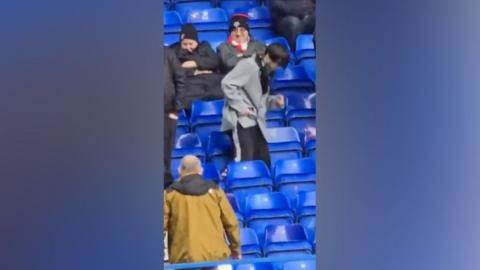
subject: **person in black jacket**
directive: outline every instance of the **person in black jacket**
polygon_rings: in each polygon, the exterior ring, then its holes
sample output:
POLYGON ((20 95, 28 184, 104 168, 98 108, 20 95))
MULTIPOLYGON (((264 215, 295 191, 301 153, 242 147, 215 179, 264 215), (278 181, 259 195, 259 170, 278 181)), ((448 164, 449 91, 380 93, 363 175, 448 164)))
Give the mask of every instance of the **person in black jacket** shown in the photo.
POLYGON ((171 154, 173 146, 175 142, 177 121, 178 117, 178 112, 184 108, 183 102, 185 90, 185 74, 174 52, 170 48, 165 48, 164 69, 165 67, 164 76, 165 85, 164 92, 164 136, 164 164, 165 168, 164 183, 164 188, 167 188, 173 181, 173 177, 171 173, 171 154))
POLYGON ((191 105, 194 100, 202 100, 219 99, 223 98, 223 93, 220 86, 222 75, 218 72, 219 66, 219 60, 215 52, 207 41, 199 43, 197 31, 193 25, 188 23, 182 26, 180 37, 180 41, 170 46, 174 51, 186 75, 186 90, 184 98, 184 105, 187 112, 191 109, 191 105))
POLYGON ((268 5, 272 13, 274 24, 277 34, 281 35, 286 37, 291 48, 295 51, 296 39, 297 35, 301 33, 314 33, 315 25, 315 0, 269 0, 268 5))

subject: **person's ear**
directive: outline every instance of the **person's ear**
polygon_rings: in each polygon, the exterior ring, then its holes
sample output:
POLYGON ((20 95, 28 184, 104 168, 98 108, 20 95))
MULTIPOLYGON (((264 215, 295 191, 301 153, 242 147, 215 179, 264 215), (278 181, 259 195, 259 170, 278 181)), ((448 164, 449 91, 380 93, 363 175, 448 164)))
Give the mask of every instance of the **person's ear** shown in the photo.
POLYGON ((199 171, 199 175, 203 175, 203 171, 204 171, 202 166, 201 168, 200 166, 199 171))

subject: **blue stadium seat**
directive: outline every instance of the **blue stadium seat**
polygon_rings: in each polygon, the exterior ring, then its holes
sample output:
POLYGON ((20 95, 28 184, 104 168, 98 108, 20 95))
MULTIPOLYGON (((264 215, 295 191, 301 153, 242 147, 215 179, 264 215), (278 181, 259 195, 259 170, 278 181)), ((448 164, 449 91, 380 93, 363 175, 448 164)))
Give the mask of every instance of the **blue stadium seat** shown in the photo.
POLYGON ((177 125, 177 133, 188 133, 190 129, 189 127, 189 123, 188 119, 184 110, 181 110, 178 116, 177 125))
POLYGON ((269 192, 273 189, 273 180, 269 169, 263 161, 257 160, 253 161, 232 162, 227 165, 227 190, 234 193, 239 201, 241 210, 244 210, 245 198, 250 194, 269 192))
POLYGON ((169 10, 171 8, 171 4, 170 0, 164 0, 164 10, 169 10))
POLYGON ((304 192, 299 192, 297 202, 295 213, 296 215, 297 222, 300 223, 304 220, 316 216, 316 191, 306 191, 308 192, 302 191, 304 192))
POLYGON ((222 179, 221 178, 220 173, 214 164, 207 163, 209 164, 203 164, 203 177, 208 180, 212 180, 216 182, 216 183, 220 183, 222 179))
POLYGON ((179 34, 164 34, 164 46, 169 46, 179 41, 179 34))
POLYGON ((253 7, 260 6, 260 1, 254 0, 220 0, 219 2, 219 6, 227 11, 227 13, 230 17, 236 10, 240 9, 244 9, 246 7, 253 7))
POLYGON ((307 237, 310 242, 312 242, 315 238, 316 219, 316 216, 309 216, 311 217, 304 218, 302 219, 300 224, 304 227, 307 234, 307 237))
POLYGON ((294 261, 286 262, 284 265, 283 270, 315 270, 316 268, 316 261, 314 260, 305 260, 303 261, 294 261))
POLYGON ((266 139, 268 143, 269 150, 271 159, 271 168, 274 168, 275 164, 278 160, 287 159, 297 159, 302 157, 303 150, 301 142, 298 133, 294 128, 290 127, 282 127, 280 128, 270 128, 266 129, 266 139))
POLYGON ((299 135, 303 144, 304 132, 305 128, 311 126, 315 126, 316 110, 316 93, 310 94, 305 93, 301 94, 299 93, 297 94, 289 94, 286 98, 286 113, 287 125, 295 128, 299 134, 299 135))
POLYGON ((245 203, 244 219, 249 227, 255 230, 261 243, 265 240, 265 228, 269 225, 278 225, 291 224, 294 222, 293 213, 288 200, 285 195, 279 192, 273 192, 271 193, 264 193, 254 194, 247 196, 245 203))
POLYGON ((268 128, 284 127, 285 125, 285 111, 282 109, 279 110, 267 111, 266 115, 267 127, 268 128))
POLYGON ((315 51, 313 40, 313 34, 305 34, 303 35, 298 35, 296 41, 296 48, 295 55, 297 63, 301 62, 303 59, 307 59, 311 58, 315 59, 316 54, 315 51))
POLYGON ((181 16, 183 21, 187 21, 188 16, 189 12, 202 10, 209 9, 214 7, 212 1, 208 0, 176 0, 174 5, 176 10, 178 11, 181 16))
POLYGON ((315 128, 307 127, 304 130, 304 137, 305 147, 304 145, 305 151, 305 155, 309 157, 315 157, 316 153, 316 130, 315 128))
POLYGON ((310 158, 302 158, 304 159, 283 160, 279 160, 276 164, 274 171, 275 186, 277 190, 285 194, 289 199, 293 207, 298 202, 296 201, 298 193, 302 191, 311 191, 316 189, 316 169, 315 162, 310 158))
POLYGON ((257 258, 262 256, 262 253, 260 244, 257 235, 253 229, 249 228, 241 228, 240 230, 240 234, 242 255, 242 259, 257 258))
POLYGON ((235 213, 240 224, 240 228, 244 226, 244 219, 242 214, 241 213, 238 202, 235 196, 231 193, 228 193, 226 194, 230 204, 232 207, 235 213))
POLYGON ((211 132, 208 140, 207 149, 207 155, 210 161, 216 166, 219 171, 223 172, 232 156, 232 143, 231 139, 228 135, 223 132, 217 132, 211 132))
POLYGON ((218 8, 207 8, 209 9, 197 10, 192 10, 188 13, 187 22, 193 23, 198 31, 228 31, 228 17, 224 9, 218 8))
POLYGON ((251 6, 245 5, 244 7, 236 9, 235 12, 243 13, 248 15, 249 21, 249 25, 250 29, 271 29, 272 27, 272 17, 269 8, 264 6, 251 6))
POLYGON ((259 263, 255 263, 241 264, 235 265, 234 269, 237 270, 276 270, 273 265, 273 264, 266 262, 263 262, 259 263))
POLYGON ((275 72, 273 77, 271 83, 272 94, 280 93, 288 95, 290 93, 294 94, 299 92, 314 93, 315 89, 313 81, 307 75, 304 68, 300 66, 289 66, 285 69, 279 69, 275 72))
POLYGON ((200 140, 197 135, 192 133, 187 133, 189 134, 184 134, 179 137, 176 141, 174 148, 172 152, 172 159, 171 170, 174 178, 178 178, 178 167, 182 158, 186 155, 194 155, 198 157, 202 162, 205 162, 206 158, 205 152, 202 147, 200 140))
POLYGON ((220 99, 218 100, 211 100, 209 101, 197 100, 192 103, 192 109, 190 121, 192 131, 198 134, 203 145, 206 147, 208 143, 208 137, 212 131, 220 131, 221 127, 222 117, 223 113, 224 99, 220 99))
POLYGON ((226 31, 216 31, 214 32, 199 32, 198 35, 200 41, 208 41, 210 44, 213 50, 216 51, 216 50, 221 43, 226 41, 228 36, 226 31))
POLYGON ((303 59, 300 63, 299 65, 303 67, 308 77, 314 82, 316 81, 316 59, 303 59))
POLYGON ((256 28, 250 30, 250 33, 253 38, 260 41, 264 41, 272 38, 276 36, 271 28, 256 28))
POLYGON ((182 24, 182 20, 179 13, 176 11, 164 11, 164 33, 167 34, 172 34, 172 33, 176 34, 180 33, 182 24))
POLYGON ((305 230, 302 225, 298 224, 291 224, 287 225, 270 225, 266 227, 265 232, 265 243, 263 251, 265 257, 282 256, 309 255, 313 253, 313 249, 312 246, 308 240, 305 230))

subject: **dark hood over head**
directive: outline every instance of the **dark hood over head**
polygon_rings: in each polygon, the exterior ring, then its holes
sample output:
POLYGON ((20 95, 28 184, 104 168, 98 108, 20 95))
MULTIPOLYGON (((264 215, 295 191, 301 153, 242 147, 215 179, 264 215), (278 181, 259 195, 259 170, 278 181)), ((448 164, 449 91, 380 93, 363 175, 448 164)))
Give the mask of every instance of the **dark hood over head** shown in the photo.
POLYGON ((209 190, 213 188, 217 188, 217 185, 212 181, 208 181, 204 179, 201 175, 197 174, 192 174, 194 175, 189 175, 184 177, 179 181, 171 185, 170 188, 175 190, 183 194, 188 195, 194 195, 198 196, 206 194, 209 190))

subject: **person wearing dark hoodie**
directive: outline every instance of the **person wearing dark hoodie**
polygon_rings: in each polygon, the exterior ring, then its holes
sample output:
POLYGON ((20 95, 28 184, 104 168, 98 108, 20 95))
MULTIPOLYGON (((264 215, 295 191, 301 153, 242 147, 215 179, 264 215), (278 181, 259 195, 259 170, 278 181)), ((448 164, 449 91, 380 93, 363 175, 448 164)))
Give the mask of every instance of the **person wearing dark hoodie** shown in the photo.
POLYGON ((166 188, 173 182, 173 178, 170 167, 171 165, 171 153, 175 142, 177 121, 179 112, 184 108, 183 102, 185 90, 185 75, 176 56, 172 50, 168 48, 165 48, 164 53, 164 78, 165 84, 164 91, 164 168, 165 173, 164 178, 164 188, 166 188))
POLYGON ((169 263, 187 263, 209 261, 225 260, 230 257, 241 260, 240 229, 237 218, 224 192, 212 181, 205 180, 202 176, 203 171, 200 160, 194 156, 188 155, 183 158, 179 169, 180 175, 180 180, 171 185, 164 193, 164 234, 167 238, 169 263), (229 245, 226 241, 224 231, 228 239, 229 245))
POLYGON ((199 42, 197 31, 193 24, 188 23, 182 26, 179 42, 175 43, 170 46, 175 53, 186 75, 186 90, 184 98, 184 105, 187 112, 191 110, 191 105, 194 100, 203 100, 220 99, 224 97, 220 87, 222 76, 219 72, 219 59, 215 52, 207 41, 199 42))
POLYGON ((230 20, 229 35, 228 39, 219 46, 217 50, 220 60, 220 66, 222 73, 226 74, 233 69, 240 59, 249 57, 254 54, 263 55, 266 47, 263 43, 254 39, 250 34, 250 29, 248 23, 248 15, 239 13, 233 15, 230 20))
POLYGON ((314 33, 315 25, 315 0, 269 0, 268 5, 272 14, 275 29, 278 34, 286 37, 292 50, 295 50, 296 40, 297 35, 303 33, 314 33))

